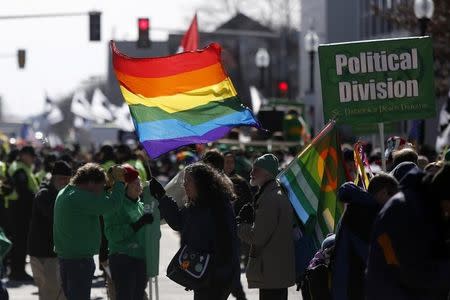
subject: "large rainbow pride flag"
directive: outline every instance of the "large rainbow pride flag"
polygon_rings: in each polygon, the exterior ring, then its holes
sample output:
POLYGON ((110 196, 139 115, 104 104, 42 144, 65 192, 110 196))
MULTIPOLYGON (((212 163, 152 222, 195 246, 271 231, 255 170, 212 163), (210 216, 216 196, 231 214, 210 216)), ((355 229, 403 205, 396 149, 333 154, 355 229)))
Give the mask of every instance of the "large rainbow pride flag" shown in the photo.
POLYGON ((241 103, 230 79, 227 75, 221 63, 221 46, 214 43, 203 49, 191 52, 186 52, 165 57, 147 58, 132 58, 120 53, 112 40, 111 45, 113 65, 124 98, 129 106, 139 140, 146 150, 150 157, 154 158, 184 145, 199 143, 207 143, 222 138, 234 127, 242 125, 260 127, 259 122, 255 118, 250 110, 241 103))

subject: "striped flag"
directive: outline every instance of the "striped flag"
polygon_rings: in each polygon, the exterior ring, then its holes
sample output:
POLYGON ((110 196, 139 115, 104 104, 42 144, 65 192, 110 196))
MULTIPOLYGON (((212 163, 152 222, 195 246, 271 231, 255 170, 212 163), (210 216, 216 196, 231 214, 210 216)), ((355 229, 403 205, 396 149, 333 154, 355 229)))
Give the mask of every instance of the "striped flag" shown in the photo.
POLYGON ((226 135, 233 127, 245 125, 259 127, 259 123, 254 117, 251 111, 241 103, 230 79, 226 74, 221 63, 221 49, 219 45, 214 43, 201 50, 193 52, 186 52, 166 57, 152 58, 130 58, 120 52, 111 41, 113 64, 120 87, 125 100, 129 106, 138 137, 150 157, 155 158, 167 152, 189 144, 196 144, 212 142, 226 135))
POLYGON ((364 145, 363 142, 359 141, 354 145, 354 156, 355 166, 357 171, 357 175, 354 182, 356 185, 361 186, 366 190, 368 189, 369 182, 371 177, 373 177, 364 149, 364 145), (370 178, 366 171, 366 166, 369 171, 370 175, 370 178))
POLYGON ((343 210, 342 204, 338 202, 336 194, 337 190, 346 180, 338 136, 334 120, 328 124, 310 144, 296 157, 286 169, 278 175, 278 178, 286 190, 296 213, 309 232, 313 232, 320 243, 328 233, 334 232, 343 210))

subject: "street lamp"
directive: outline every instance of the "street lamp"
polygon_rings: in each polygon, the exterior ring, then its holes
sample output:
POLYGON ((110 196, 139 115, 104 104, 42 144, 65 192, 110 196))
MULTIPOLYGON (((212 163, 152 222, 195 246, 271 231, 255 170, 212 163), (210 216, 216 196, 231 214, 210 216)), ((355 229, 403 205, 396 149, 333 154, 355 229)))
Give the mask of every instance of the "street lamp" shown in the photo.
POLYGON ((304 38, 305 48, 306 52, 309 53, 310 59, 310 86, 309 93, 314 93, 315 88, 314 85, 314 80, 315 58, 315 54, 318 50, 319 42, 319 38, 316 32, 311 29, 309 29, 304 38))
POLYGON ((255 63, 260 72, 260 81, 259 86, 260 84, 260 89, 264 89, 264 71, 269 67, 270 63, 270 56, 266 48, 259 48, 256 53, 255 58, 255 63))
POLYGON ((419 21, 421 35, 424 36, 426 33, 427 26, 433 14, 434 10, 434 4, 433 0, 415 0, 414 5, 414 12, 416 17, 419 21))
MULTIPOLYGON (((434 10, 434 4, 433 0, 414 0, 414 11, 415 15, 419 22, 421 36, 426 35, 427 27, 430 20, 433 14, 434 10)), ((424 144, 425 134, 425 120, 419 120, 418 123, 419 130, 418 139, 419 144, 422 145, 424 144)))

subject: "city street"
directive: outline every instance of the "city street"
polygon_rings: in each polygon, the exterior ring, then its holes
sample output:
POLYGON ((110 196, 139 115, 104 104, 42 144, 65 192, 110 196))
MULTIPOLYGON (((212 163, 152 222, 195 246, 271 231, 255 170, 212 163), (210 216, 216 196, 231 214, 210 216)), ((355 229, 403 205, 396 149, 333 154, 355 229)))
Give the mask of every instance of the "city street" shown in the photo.
POLYGON ((450 0, 366 0, 332 1, 280 0, 62 1, 52 0, 36 1, 19 0, 6 2, 0 14, 1 49, 0 54, 0 295, 0 300, 83 300, 134 299, 148 300, 223 299, 232 287, 228 299, 247 300, 267 299, 403 299, 450 300, 450 11, 450 0), (248 276, 238 268, 238 261, 246 261, 248 276), (300 281, 305 298, 297 288, 296 281, 300 281))
MULTIPOLYGON (((160 267, 159 286, 159 299, 164 300, 177 300, 192 299, 193 295, 192 292, 187 292, 180 286, 168 279, 165 275, 165 270, 172 257, 179 247, 177 234, 166 225, 163 225, 162 228, 160 267)), ((38 299, 37 290, 36 286, 32 285, 27 285, 13 286, 8 283, 8 290, 10 294, 10 299, 15 300, 33 300, 38 299)), ((99 300, 107 298, 103 280, 97 279, 94 280, 93 288, 91 294, 91 299, 99 300)), ((296 300, 301 299, 301 294, 292 287, 289 291, 289 300, 296 300)), ((246 289, 247 299, 250 300, 254 300, 258 299, 258 291, 246 289)), ((245 278, 245 275, 242 275, 242 281, 245 287, 247 286, 245 278)), ((27 268, 31 275, 31 270, 28 264, 27 268)), ((154 293, 152 299, 156 299, 154 293)), ((229 299, 235 299, 231 295, 229 299)), ((100 274, 97 269, 96 275, 100 274)))

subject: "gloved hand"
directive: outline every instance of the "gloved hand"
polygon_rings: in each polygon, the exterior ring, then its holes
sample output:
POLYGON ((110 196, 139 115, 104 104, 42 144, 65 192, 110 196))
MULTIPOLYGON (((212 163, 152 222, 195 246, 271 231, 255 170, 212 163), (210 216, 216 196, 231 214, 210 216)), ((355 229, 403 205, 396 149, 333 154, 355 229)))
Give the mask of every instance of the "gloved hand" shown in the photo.
POLYGON ((152 224, 154 220, 153 215, 149 213, 145 213, 145 214, 141 216, 139 220, 134 223, 130 224, 134 231, 135 233, 145 225, 150 224, 152 224))
POLYGON ((243 223, 252 224, 254 221, 254 211, 253 206, 249 203, 248 203, 244 205, 239 212, 237 219, 238 224, 239 223, 243 223))
POLYGON ((149 186, 150 192, 155 199, 160 200, 165 196, 166 192, 163 186, 154 178, 152 178, 149 183, 149 186))
POLYGON ((121 182, 125 183, 125 172, 124 168, 119 165, 114 165, 116 166, 112 166, 108 171, 114 182, 120 181, 121 182))

